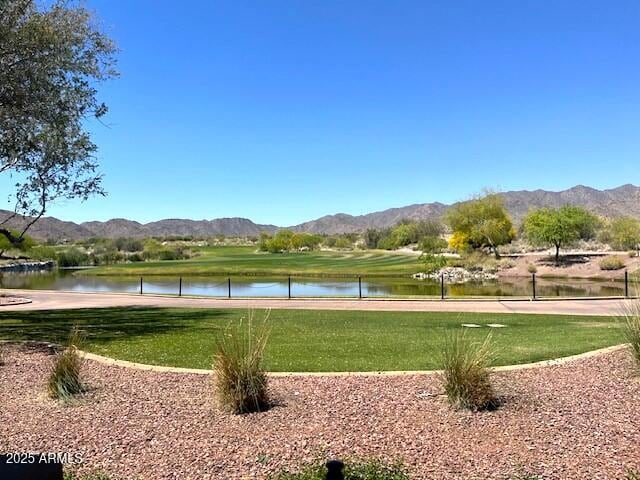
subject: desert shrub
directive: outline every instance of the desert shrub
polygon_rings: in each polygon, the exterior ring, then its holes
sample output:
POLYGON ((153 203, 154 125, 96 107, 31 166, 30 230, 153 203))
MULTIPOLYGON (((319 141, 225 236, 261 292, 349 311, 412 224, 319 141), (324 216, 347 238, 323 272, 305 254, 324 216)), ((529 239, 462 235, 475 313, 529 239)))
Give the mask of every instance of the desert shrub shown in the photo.
POLYGON ((426 236, 420 241, 419 248, 422 252, 427 253, 440 253, 447 248, 448 244, 443 238, 434 236, 426 236))
POLYGON ((488 271, 493 268, 494 270, 497 269, 497 262, 495 259, 480 251, 473 251, 462 255, 458 258, 452 258, 448 261, 451 266, 464 268, 470 271, 480 271, 484 270, 488 271))
POLYGON ((624 260, 618 256, 608 256, 603 258, 599 262, 599 266, 601 270, 618 270, 624 268, 625 264, 624 260))
POLYGON ((478 342, 471 340, 467 335, 467 331, 463 329, 448 335, 444 340, 442 348, 440 361, 442 370, 441 379, 449 402, 457 408, 465 408, 474 411, 496 407, 496 397, 491 383, 489 366, 493 355, 490 336, 486 337, 484 341, 478 342))
POLYGON ((537 267, 535 264, 531 264, 531 263, 527 265, 527 271, 532 274, 537 273, 537 267))
POLYGON ((515 262, 509 259, 501 259, 501 260, 496 263, 498 263, 498 267, 503 270, 510 269, 514 268, 516 266, 515 262))
POLYGON ((138 252, 143 250, 144 246, 142 240, 133 238, 122 237, 115 239, 114 243, 117 250, 127 252, 138 252))
POLYGON ((627 469, 626 476, 625 474, 624 480, 640 480, 640 471, 629 469, 627 469))
POLYGON ((436 255, 429 253, 427 253, 422 255, 420 259, 422 260, 424 267, 425 273, 429 274, 434 273, 439 271, 443 268, 447 266, 448 262, 446 258, 441 255, 436 255))
POLYGON ((65 472, 63 479, 66 480, 112 480, 115 478, 107 474, 98 472, 90 474, 84 475, 78 475, 74 473, 70 472, 65 472))
POLYGON ((623 326, 623 331, 627 342, 629 342, 637 370, 640 372, 640 300, 635 300, 625 307, 623 326))
POLYGON ((269 311, 259 325, 255 325, 254 312, 250 311, 247 318, 241 318, 239 322, 231 323, 216 342, 213 367, 215 396, 221 409, 237 414, 261 411, 266 410, 269 405, 267 386, 268 380, 263 365, 263 357, 269 335, 269 331, 267 323, 269 311))
POLYGON ((144 261, 143 255, 139 253, 133 253, 126 256, 126 260, 130 262, 140 262, 144 261))
MULTIPOLYGON (((345 467, 343 471, 345 480, 409 480, 409 477, 404 466, 400 463, 385 463, 379 460, 345 460, 345 467)), ((325 480, 327 469, 322 461, 318 461, 304 466, 297 472, 291 473, 288 469, 267 477, 271 480, 325 480)))
POLYGON ((102 473, 96 473, 85 475, 78 475, 74 473, 69 472, 65 472, 63 479, 66 480, 113 480, 114 477, 109 476, 108 474, 102 473))
POLYGON ((75 267, 89 264, 89 256, 84 252, 74 247, 69 249, 58 252, 56 259, 59 267, 75 267))
POLYGON ((57 254, 56 249, 50 246, 42 245, 37 245, 28 250, 28 255, 30 259, 42 261, 47 260, 54 260, 57 258, 57 254))
POLYGON ((48 393, 50 397, 66 400, 75 395, 83 392, 85 389, 81 379, 81 371, 84 361, 79 352, 83 339, 80 330, 74 326, 69 336, 67 344, 62 350, 57 353, 54 361, 53 366, 47 385, 48 393))

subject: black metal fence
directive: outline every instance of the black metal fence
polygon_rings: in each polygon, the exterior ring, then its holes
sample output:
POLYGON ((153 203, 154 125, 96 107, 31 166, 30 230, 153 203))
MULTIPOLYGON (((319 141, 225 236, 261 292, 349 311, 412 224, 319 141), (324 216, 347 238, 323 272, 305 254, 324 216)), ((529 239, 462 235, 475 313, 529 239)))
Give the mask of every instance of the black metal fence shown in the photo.
MULTIPOLYGON (((205 296, 233 298, 248 298, 246 295, 242 296, 234 295, 234 285, 232 277, 227 277, 225 281, 213 284, 209 287, 221 289, 219 287, 225 286, 225 294, 211 295, 205 295, 205 296)), ((624 274, 620 279, 613 279, 618 282, 622 281, 622 295, 590 296, 588 295, 580 297, 585 298, 605 297, 608 298, 631 298, 630 291, 630 280, 628 272, 625 269, 624 274)), ((543 298, 566 298, 559 295, 551 297, 544 297, 539 295, 538 286, 538 280, 535 273, 532 273, 530 279, 530 291, 524 295, 515 295, 514 297, 524 297, 536 300, 543 298)), ((439 296, 440 300, 465 297, 460 295, 450 296, 448 290, 451 285, 459 285, 458 281, 449 283, 443 274, 439 276, 439 296)), ((288 276, 286 281, 287 289, 287 294, 280 296, 269 296, 273 298, 285 298, 289 299, 300 298, 306 298, 301 296, 295 297, 292 285, 292 277, 288 276)), ((357 276, 357 294, 347 297, 362 299, 371 297, 363 294, 363 276, 357 276)), ((175 293, 178 297, 182 297, 184 292, 183 289, 184 280, 181 275, 177 280, 175 293)), ((140 277, 138 294, 142 295, 145 293, 158 293, 145 291, 145 282, 144 277, 140 277)), ((373 298, 389 298, 389 296, 376 296, 373 298)), ((172 294, 165 289, 162 294, 172 294)), ((413 298, 420 298, 420 296, 407 295, 413 298)), ((252 288, 266 288, 263 286, 255 286, 252 288)), ((571 298, 580 298, 575 296, 568 296, 571 298)), ((428 295, 432 299, 434 295, 428 295)), ((508 298, 508 295, 500 298, 508 298)), ((491 294, 486 297, 493 297, 491 294)), ((346 297, 342 294, 341 298, 346 297)))

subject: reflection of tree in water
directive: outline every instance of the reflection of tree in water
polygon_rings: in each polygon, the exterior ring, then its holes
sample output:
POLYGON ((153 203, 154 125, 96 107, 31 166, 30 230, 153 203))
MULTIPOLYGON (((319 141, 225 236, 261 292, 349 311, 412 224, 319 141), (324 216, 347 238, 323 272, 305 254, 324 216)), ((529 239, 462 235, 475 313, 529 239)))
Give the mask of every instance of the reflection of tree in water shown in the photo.
MULTIPOLYGON (((137 290, 140 278, 127 276, 119 277, 98 277, 74 275, 70 272, 57 272, 5 273, 0 275, 0 288, 48 289, 125 292, 137 290)), ((541 297, 620 296, 624 294, 624 283, 620 281, 560 278, 555 279, 536 277, 536 294, 541 297)), ((515 296, 528 297, 532 295, 532 278, 504 278, 499 280, 473 281, 465 283, 445 283, 445 293, 447 297, 460 297, 485 296, 504 297, 515 296)), ((409 278, 372 278, 362 277, 362 296, 375 297, 397 296, 440 297, 440 282, 436 280, 417 280, 409 278)), ((358 296, 358 278, 333 279, 298 277, 292 279, 292 294, 326 296, 337 295, 358 296)), ((231 282, 234 289, 248 289, 242 295, 263 295, 268 292, 273 296, 287 296, 287 280, 281 277, 234 277, 231 282)), ((183 277, 183 293, 194 293, 214 296, 227 293, 227 277, 187 277, 183 277)), ((148 291, 167 293, 177 293, 178 277, 151 276, 144 281, 148 291)))
POLYGON ((54 289, 59 275, 55 272, 21 272, 19 273, 0 273, 0 288, 33 289, 54 289))

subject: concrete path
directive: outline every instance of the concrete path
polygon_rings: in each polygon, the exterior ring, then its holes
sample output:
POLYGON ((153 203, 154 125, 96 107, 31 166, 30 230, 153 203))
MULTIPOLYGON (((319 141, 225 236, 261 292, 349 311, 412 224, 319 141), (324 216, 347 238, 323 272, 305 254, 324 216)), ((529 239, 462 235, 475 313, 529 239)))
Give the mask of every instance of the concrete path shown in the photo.
POLYGON ((110 293, 87 293, 52 291, 20 290, 2 290, 1 293, 29 298, 33 302, 19 305, 0 305, 0 312, 11 310, 20 311, 56 309, 120 307, 133 306, 203 308, 250 308, 334 310, 397 311, 506 313, 597 315, 602 316, 621 315, 630 300, 610 299, 587 300, 583 299, 551 300, 444 300, 366 299, 230 299, 195 297, 175 297, 155 295, 118 294, 110 293))

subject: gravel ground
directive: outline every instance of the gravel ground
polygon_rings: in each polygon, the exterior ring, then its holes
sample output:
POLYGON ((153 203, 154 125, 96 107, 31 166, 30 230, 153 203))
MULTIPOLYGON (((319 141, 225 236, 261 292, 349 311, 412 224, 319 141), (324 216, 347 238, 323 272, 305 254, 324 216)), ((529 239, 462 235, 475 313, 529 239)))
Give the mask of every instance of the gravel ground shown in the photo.
POLYGON ((45 451, 82 453, 85 461, 79 468, 81 473, 102 469, 118 478, 165 479, 228 479, 263 478, 271 471, 321 457, 368 456, 403 460, 415 479, 470 479, 501 478, 522 470, 551 479, 622 479, 626 467, 640 469, 640 381, 632 377, 629 353, 624 350, 559 366, 495 374, 497 390, 504 397, 504 406, 493 412, 472 413, 454 411, 447 405, 434 376, 362 377, 292 377, 271 379, 270 387, 279 404, 267 412, 237 417, 216 411, 211 399, 210 379, 206 376, 150 372, 88 362, 84 370, 91 391, 74 404, 66 407, 43 396, 44 384, 51 359, 41 348, 11 345, 7 352, 7 364, 0 367, 0 451, 45 451))

